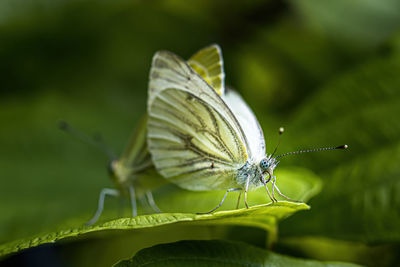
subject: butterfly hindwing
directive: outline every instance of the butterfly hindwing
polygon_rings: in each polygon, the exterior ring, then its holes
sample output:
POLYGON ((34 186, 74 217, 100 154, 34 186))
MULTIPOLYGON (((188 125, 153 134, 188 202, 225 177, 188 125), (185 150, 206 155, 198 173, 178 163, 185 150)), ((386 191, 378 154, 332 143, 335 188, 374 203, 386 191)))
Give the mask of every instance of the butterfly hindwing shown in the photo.
POLYGON ((262 129, 256 117, 251 109, 237 92, 232 89, 227 89, 222 97, 224 101, 231 109, 238 121, 242 129, 246 129, 245 134, 248 138, 247 139, 249 145, 247 153, 256 162, 260 161, 261 159, 265 157, 265 141, 262 129))
POLYGON ((219 46, 214 44, 200 50, 191 57, 187 62, 195 71, 207 81, 210 86, 216 90, 219 95, 223 95, 225 86, 224 81, 225 75, 223 69, 223 63, 222 52, 219 46))
POLYGON ((243 132, 233 114, 220 97, 190 66, 177 56, 169 52, 157 52, 154 57, 150 76, 148 110, 149 117, 148 122, 148 143, 154 164, 159 172, 166 178, 186 189, 195 190, 210 190, 225 189, 234 183, 234 175, 237 170, 246 163, 247 157, 246 149, 247 145, 243 132))

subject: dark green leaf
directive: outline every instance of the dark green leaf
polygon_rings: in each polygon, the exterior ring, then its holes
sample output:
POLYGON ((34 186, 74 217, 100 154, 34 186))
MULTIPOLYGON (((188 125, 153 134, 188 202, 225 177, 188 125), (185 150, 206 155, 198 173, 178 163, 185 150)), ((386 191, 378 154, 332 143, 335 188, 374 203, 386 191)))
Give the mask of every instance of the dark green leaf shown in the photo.
POLYGON ((307 258, 311 258, 323 261, 331 260, 333 259, 338 261, 353 262, 368 266, 379 266, 383 267, 396 266, 399 259, 399 245, 393 244, 370 245, 360 242, 355 242, 331 239, 323 237, 303 237, 295 238, 282 238, 278 247, 278 251, 296 251, 296 255, 307 258))
POLYGON ((308 266, 312 267, 323 266, 337 267, 342 266, 359 266, 354 264, 334 262, 320 262, 313 260, 298 259, 281 255, 268 251, 241 243, 213 240, 211 241, 182 241, 170 244, 159 245, 139 251, 132 259, 119 262, 114 266, 118 267, 141 266, 226 266, 308 266))

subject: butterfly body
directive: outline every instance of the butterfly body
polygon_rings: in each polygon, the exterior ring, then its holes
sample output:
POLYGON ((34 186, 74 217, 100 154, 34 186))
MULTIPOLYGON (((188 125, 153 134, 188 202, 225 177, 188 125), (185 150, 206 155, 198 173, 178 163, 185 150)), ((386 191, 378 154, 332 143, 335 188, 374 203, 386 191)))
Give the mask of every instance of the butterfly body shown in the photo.
POLYGON ((130 180, 133 175, 131 169, 126 167, 122 164, 121 164, 120 160, 111 160, 108 165, 108 172, 110 177, 113 181, 118 189, 123 193, 124 189, 128 187, 128 184, 130 180))
POLYGON ((137 169, 133 166, 128 166, 124 165, 124 163, 119 160, 112 160, 109 164, 109 174, 111 178, 114 182, 118 190, 120 191, 121 195, 127 195, 129 186, 135 187, 136 191, 142 191, 141 181, 143 177, 147 171, 146 169, 137 169))
POLYGON ((263 179, 262 173, 261 173, 259 168, 256 164, 248 162, 246 162, 246 163, 242 168, 238 169, 236 178, 237 186, 243 189, 248 188, 248 190, 252 190, 262 185, 261 179, 263 179))
POLYGON ((238 169, 236 180, 239 187, 243 189, 253 190, 264 185, 265 176, 273 173, 273 171, 277 164, 275 158, 271 157, 272 156, 268 156, 262 160, 258 163, 250 161, 246 162, 246 163, 242 168, 238 169))

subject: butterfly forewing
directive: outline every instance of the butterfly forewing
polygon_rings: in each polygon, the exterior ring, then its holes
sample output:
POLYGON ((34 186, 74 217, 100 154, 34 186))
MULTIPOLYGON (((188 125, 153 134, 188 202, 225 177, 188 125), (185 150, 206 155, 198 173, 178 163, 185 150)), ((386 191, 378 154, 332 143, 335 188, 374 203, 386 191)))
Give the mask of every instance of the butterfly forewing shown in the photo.
POLYGON ((150 77, 148 111, 149 116, 148 127, 148 143, 154 164, 159 172, 165 177, 185 188, 193 190, 202 190, 225 189, 235 182, 233 178, 238 169, 246 163, 247 158, 245 137, 235 117, 216 92, 190 67, 180 58, 169 52, 159 52, 154 56, 150 77))
POLYGON ((223 69, 223 62, 221 49, 218 45, 214 44, 202 49, 195 54, 188 60, 188 64, 201 76, 208 82, 210 86, 216 90, 219 95, 223 95, 225 86, 224 81, 225 75, 223 69))

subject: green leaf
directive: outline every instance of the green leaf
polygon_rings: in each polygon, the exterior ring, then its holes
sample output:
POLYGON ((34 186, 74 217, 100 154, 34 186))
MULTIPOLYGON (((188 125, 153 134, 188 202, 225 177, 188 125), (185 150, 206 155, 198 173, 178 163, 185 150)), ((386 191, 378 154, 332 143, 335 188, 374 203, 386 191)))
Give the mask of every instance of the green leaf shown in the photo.
MULTIPOLYGON (((160 207, 162 211, 169 212, 180 212, 191 213, 206 212, 216 207, 226 192, 224 191, 194 192, 180 189, 172 185, 168 185, 155 191, 155 198, 156 202, 160 207)), ((277 177, 277 184, 282 192, 293 199, 305 202, 320 192, 322 185, 320 180, 315 174, 304 168, 278 168, 274 171, 277 177)), ((271 202, 266 192, 265 188, 261 187, 253 191, 248 191, 248 202, 249 206, 259 205, 271 202)), ((237 192, 231 192, 227 197, 223 205, 220 209, 227 210, 235 210, 239 193, 237 192)), ((244 207, 244 196, 242 195, 239 207, 244 207)), ((278 200, 286 200, 282 198, 276 194, 278 200)), ((269 184, 270 192, 271 188, 269 184)))
POLYGON ((205 266, 298 266, 308 266, 312 267, 323 266, 359 266, 354 264, 334 262, 320 262, 313 260, 298 259, 281 255, 242 243, 221 241, 217 240, 209 241, 184 241, 168 244, 157 245, 153 247, 144 249, 140 251, 131 259, 121 261, 113 266, 119 267, 140 266, 205 266))
POLYGON ((319 235, 333 238, 365 242, 377 242, 400 241, 400 222, 400 164, 400 122, 397 117, 400 112, 400 62, 397 54, 394 52, 389 55, 375 59, 333 81, 320 90, 306 102, 298 112, 292 124, 298 142, 302 144, 314 144, 317 139, 321 145, 332 143, 339 145, 346 143, 350 146, 348 151, 339 151, 327 153, 317 153, 289 159, 303 166, 308 166, 318 172, 320 176, 326 178, 323 192, 312 201, 313 209, 307 216, 300 215, 284 223, 282 232, 286 235, 319 235))
POLYGON ((81 236, 88 233, 109 230, 130 230, 137 229, 160 226, 180 222, 190 222, 209 225, 216 224, 243 225, 260 227, 274 233, 277 221, 286 217, 297 211, 304 210, 309 208, 306 204, 300 203, 291 203, 282 201, 277 203, 254 206, 248 209, 241 209, 229 211, 222 211, 211 214, 200 215, 188 213, 171 213, 144 215, 131 218, 124 218, 104 223, 104 224, 92 226, 83 226, 79 228, 68 229, 37 236, 33 238, 17 241, 6 244, 0 246, 0 256, 19 251, 28 248, 37 246, 41 244, 50 243, 64 238, 81 236))
POLYGON ((296 251, 296 255, 307 258, 311 258, 323 261, 334 259, 338 261, 351 262, 356 262, 356 263, 368 266, 394 266, 398 265, 398 255, 399 247, 394 244, 372 245, 367 245, 363 243, 331 239, 322 237, 301 237, 297 238, 289 238, 281 239, 278 247, 278 251, 286 250, 287 251, 296 251))

